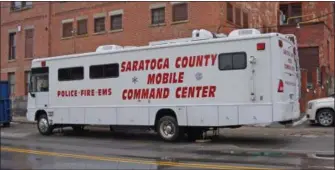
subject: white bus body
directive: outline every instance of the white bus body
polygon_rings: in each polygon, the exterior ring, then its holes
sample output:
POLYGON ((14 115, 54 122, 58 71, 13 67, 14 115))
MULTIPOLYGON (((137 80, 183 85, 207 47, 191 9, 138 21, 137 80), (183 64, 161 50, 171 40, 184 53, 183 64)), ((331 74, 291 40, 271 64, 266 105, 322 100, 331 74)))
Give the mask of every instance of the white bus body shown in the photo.
POLYGON ((32 66, 30 94, 28 98, 28 109, 27 118, 31 121, 38 121, 38 128, 41 134, 46 135, 51 134, 53 128, 64 126, 73 126, 76 130, 85 125, 96 125, 150 127, 157 131, 164 140, 171 141, 177 140, 185 133, 190 137, 198 137, 201 132, 209 128, 228 127, 236 127, 253 124, 279 122, 284 123, 297 119, 300 114, 299 104, 300 92, 300 71, 295 36, 276 33, 261 34, 257 29, 246 29, 232 31, 228 36, 217 36, 205 30, 193 31, 192 38, 153 42, 147 46, 137 47, 122 47, 115 45, 99 47, 95 52, 54 57, 33 59, 32 66))

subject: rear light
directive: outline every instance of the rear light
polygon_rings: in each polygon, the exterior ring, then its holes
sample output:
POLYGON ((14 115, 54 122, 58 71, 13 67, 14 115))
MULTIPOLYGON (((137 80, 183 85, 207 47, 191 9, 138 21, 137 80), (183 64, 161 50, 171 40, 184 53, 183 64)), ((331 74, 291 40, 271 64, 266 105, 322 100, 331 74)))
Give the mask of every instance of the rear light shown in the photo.
POLYGON ((42 67, 45 67, 46 66, 46 62, 44 61, 42 61, 41 64, 42 67))
POLYGON ((257 50, 265 50, 265 43, 257 43, 257 50))
POLYGON ((283 47, 283 43, 282 40, 280 40, 278 41, 279 45, 278 43, 279 47, 283 47))
POLYGON ((284 84, 282 80, 280 78, 278 86, 278 90, 276 91, 280 92, 284 92, 284 84))

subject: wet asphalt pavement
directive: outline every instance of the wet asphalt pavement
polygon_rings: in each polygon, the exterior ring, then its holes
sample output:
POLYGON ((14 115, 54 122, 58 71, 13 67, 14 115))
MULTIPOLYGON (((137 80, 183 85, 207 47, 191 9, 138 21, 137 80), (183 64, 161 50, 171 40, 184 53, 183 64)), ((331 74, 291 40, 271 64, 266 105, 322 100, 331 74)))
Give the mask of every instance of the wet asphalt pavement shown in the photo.
POLYGON ((316 158, 312 153, 321 153, 334 156, 334 128, 289 129, 251 128, 227 130, 221 131, 224 135, 205 143, 189 142, 184 141, 177 143, 170 143, 162 142, 156 134, 148 133, 128 133, 130 132, 111 133, 108 128, 89 128, 89 131, 80 134, 76 134, 70 129, 66 129, 62 132, 56 132, 51 136, 40 136, 34 124, 14 124, 8 128, 1 128, 1 169, 44 169, 48 168, 53 169, 231 169, 334 169, 334 158, 316 158))

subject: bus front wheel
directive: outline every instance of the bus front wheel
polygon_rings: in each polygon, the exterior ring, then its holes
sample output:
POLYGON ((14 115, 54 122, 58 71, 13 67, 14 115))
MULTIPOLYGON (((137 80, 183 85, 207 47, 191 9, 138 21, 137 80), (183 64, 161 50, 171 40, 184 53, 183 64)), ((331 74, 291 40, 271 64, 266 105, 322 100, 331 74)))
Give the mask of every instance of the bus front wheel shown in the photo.
POLYGON ((50 125, 47 117, 46 114, 41 114, 43 115, 40 115, 37 122, 37 126, 40 134, 45 135, 51 135, 53 130, 53 127, 50 125))

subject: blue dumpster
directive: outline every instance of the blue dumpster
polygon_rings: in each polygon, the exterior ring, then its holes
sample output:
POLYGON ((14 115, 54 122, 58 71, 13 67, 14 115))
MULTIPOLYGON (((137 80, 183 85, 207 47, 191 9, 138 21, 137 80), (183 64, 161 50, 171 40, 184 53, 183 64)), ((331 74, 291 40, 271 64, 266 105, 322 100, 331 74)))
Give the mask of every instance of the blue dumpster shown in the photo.
POLYGON ((11 112, 11 103, 9 89, 9 85, 8 81, 0 81, 0 124, 1 124, 6 127, 10 126, 10 123, 12 119, 11 112))

